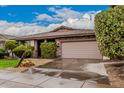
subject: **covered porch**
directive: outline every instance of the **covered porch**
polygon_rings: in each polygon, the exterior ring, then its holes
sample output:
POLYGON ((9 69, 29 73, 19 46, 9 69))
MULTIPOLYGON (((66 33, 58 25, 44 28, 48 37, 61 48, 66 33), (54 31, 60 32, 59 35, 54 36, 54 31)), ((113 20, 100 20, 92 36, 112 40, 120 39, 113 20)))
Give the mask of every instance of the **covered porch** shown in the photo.
POLYGON ((41 51, 42 53, 40 46, 43 42, 55 42, 55 39, 40 39, 42 40, 38 40, 26 41, 26 43, 34 47, 33 56, 33 58, 42 58, 41 51))

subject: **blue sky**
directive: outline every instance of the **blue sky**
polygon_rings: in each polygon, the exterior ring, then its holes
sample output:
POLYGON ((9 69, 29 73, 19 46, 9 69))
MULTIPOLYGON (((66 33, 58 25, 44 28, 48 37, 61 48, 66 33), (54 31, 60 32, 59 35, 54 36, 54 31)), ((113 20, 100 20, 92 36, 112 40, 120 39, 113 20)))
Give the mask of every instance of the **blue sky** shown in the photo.
POLYGON ((105 5, 72 5, 65 5, 61 6, 57 5, 50 6, 44 5, 18 5, 14 6, 14 5, 12 6, 0 6, 0 33, 20 35, 20 34, 23 35, 38 33, 51 30, 61 25, 69 26, 71 27, 75 27, 83 29, 93 29, 94 24, 93 23, 94 18, 96 14, 109 8, 109 6, 105 5), (23 30, 23 34, 22 33, 23 30), (86 25, 83 25, 84 24, 86 25))
MULTIPOLYGON (((26 6, 22 5, 18 5, 16 6, 10 6, 0 7, 0 20, 7 20, 9 22, 21 22, 19 21, 24 22, 33 22, 35 18, 36 14, 34 13, 38 13, 40 14, 45 13, 51 15, 52 15, 55 13, 48 11, 48 8, 53 7, 55 6, 47 6, 43 5, 45 6, 41 5, 42 6, 38 5, 34 5, 30 6, 31 5, 24 5, 26 6)), ((92 6, 94 5, 90 6, 92 5, 87 5, 77 6, 79 5, 71 6, 64 6, 66 5, 60 7, 72 8, 70 9, 81 12, 95 11, 102 10, 106 10, 109 6, 104 5, 100 5, 92 6)))

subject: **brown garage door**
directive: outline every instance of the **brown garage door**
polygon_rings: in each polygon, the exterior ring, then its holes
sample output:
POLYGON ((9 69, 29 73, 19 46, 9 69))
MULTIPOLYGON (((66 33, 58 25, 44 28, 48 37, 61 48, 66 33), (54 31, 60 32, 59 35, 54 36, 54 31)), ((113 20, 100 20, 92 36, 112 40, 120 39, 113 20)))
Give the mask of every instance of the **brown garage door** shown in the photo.
POLYGON ((98 49, 96 41, 90 41, 86 42, 68 42, 62 43, 62 58, 82 58, 97 59, 102 59, 102 57, 98 49))

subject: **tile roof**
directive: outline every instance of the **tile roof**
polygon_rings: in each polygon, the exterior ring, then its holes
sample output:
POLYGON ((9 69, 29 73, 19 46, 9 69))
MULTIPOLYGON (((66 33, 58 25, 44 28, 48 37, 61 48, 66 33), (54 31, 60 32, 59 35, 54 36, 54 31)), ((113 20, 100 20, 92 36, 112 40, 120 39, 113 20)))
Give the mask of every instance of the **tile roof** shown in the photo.
POLYGON ((53 38, 51 39, 55 38, 68 37, 82 36, 91 35, 95 35, 94 31, 93 30, 85 29, 75 29, 63 26, 60 27, 55 29, 49 32, 41 33, 32 35, 24 36, 16 38, 16 40, 29 40, 42 39, 46 39, 53 38), (66 31, 58 31, 63 29, 64 30, 68 30, 66 31))
POLYGON ((8 39, 12 39, 16 37, 15 36, 4 34, 0 34, 0 41, 4 41, 8 39))

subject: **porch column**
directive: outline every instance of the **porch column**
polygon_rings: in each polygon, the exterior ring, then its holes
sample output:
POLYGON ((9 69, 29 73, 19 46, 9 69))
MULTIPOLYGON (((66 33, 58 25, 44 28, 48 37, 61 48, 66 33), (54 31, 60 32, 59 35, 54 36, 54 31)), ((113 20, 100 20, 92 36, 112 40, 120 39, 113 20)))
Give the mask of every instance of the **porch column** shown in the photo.
POLYGON ((34 40, 34 48, 33 57, 36 58, 38 57, 38 41, 36 40, 34 40))

